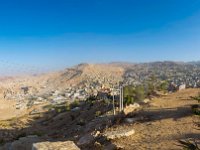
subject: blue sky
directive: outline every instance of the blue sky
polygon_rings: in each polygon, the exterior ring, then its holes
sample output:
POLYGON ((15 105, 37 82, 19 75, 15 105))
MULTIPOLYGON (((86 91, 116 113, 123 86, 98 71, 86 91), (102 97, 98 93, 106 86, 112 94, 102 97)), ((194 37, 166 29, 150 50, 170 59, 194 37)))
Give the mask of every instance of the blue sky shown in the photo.
POLYGON ((7 72, 11 73, 22 70, 27 72, 27 68, 34 68, 31 70, 51 70, 64 68, 82 62, 96 63, 117 61, 140 62, 145 62, 161 60, 187 61, 200 60, 200 0, 105 0, 17 0, 0 1, 0 68, 1 72, 7 72))

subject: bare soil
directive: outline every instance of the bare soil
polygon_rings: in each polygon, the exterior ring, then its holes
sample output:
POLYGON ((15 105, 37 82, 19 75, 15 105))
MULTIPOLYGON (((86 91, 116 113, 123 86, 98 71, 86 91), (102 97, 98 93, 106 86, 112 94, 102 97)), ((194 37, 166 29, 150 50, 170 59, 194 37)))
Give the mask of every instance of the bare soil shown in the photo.
POLYGON ((135 134, 131 136, 124 138, 118 139, 111 142, 127 150, 155 150, 159 149, 166 150, 174 150, 183 149, 179 146, 178 140, 183 139, 194 138, 200 141, 200 130, 195 129, 194 121, 200 118, 193 115, 191 109, 191 105, 196 104, 196 101, 190 99, 190 96, 196 96, 200 90, 196 89, 189 89, 185 90, 172 94, 171 94, 154 99, 150 104, 150 106, 146 107, 135 115, 139 117, 142 116, 144 119, 136 123, 129 125, 124 125, 124 128, 131 128, 135 129, 135 134))
POLYGON ((12 100, 0 100, 0 121, 3 120, 8 120, 10 119, 19 117, 24 115, 26 112, 25 110, 20 110, 16 109, 16 102, 12 100))

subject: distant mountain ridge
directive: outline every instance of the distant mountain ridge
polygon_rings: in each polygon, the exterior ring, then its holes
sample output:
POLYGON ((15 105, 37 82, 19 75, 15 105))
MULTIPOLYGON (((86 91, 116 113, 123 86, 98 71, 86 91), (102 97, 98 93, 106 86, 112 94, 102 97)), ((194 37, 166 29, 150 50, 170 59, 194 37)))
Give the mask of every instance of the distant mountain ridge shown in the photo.
POLYGON ((19 89, 22 86, 27 86, 34 87, 40 91, 45 90, 49 90, 53 89, 58 88, 62 89, 72 87, 80 87, 84 88, 96 85, 101 85, 107 87, 113 85, 117 85, 120 81, 124 81, 128 84, 135 84, 141 83, 145 80, 147 80, 150 76, 154 75, 160 80, 168 80, 176 82, 185 82, 194 78, 197 79, 200 71, 200 61, 196 62, 185 62, 163 61, 156 61, 158 62, 142 63, 116 62, 97 64, 82 63, 72 67, 64 69, 64 70, 52 73, 42 74, 44 75, 35 76, 4 78, 0 81, 4 87, 8 86, 8 82, 10 87, 14 88, 14 87, 19 89))

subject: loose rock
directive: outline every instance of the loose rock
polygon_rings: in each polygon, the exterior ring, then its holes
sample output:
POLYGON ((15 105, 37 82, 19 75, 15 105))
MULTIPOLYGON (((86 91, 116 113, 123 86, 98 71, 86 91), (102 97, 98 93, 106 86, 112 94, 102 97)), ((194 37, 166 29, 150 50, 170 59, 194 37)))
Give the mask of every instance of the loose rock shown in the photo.
POLYGON ((104 134, 104 135, 108 140, 112 140, 124 137, 127 137, 132 135, 135 134, 135 130, 133 129, 125 129, 123 130, 122 128, 121 130, 109 131, 104 134))
POLYGON ((81 150, 73 143, 75 142, 70 141, 67 141, 63 142, 45 142, 37 143, 33 144, 32 149, 33 150, 81 150))

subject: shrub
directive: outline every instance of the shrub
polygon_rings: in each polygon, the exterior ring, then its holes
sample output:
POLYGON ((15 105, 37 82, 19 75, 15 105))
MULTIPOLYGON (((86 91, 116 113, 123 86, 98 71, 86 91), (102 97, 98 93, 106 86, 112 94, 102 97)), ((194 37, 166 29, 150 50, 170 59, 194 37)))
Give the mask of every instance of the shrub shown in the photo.
POLYGON ((85 121, 82 119, 80 119, 78 123, 77 124, 77 125, 84 126, 85 125, 85 121))
POLYGON ((200 106, 198 105, 193 105, 192 108, 192 110, 195 115, 199 115, 200 117, 200 106))
POLYGON ((169 83, 166 81, 165 81, 161 83, 160 84, 158 88, 158 89, 166 93, 168 91, 169 83))
POLYGON ((200 103, 200 93, 198 93, 198 95, 194 97, 191 96, 191 99, 196 100, 200 103))
POLYGON ((146 95, 145 96, 145 91, 143 86, 139 85, 140 86, 136 86, 135 91, 135 100, 140 101, 144 99, 146 95))
POLYGON ((98 117, 101 115, 101 111, 96 111, 95 116, 98 117))
POLYGON ((5 143, 4 139, 0 139, 0 145, 3 145, 5 143))
POLYGON ((80 104, 81 103, 77 100, 75 100, 71 105, 71 109, 72 109, 79 106, 80 104))
POLYGON ((182 140, 179 140, 179 142, 181 145, 180 146, 184 148, 186 150, 200 150, 200 148, 195 140, 184 140, 186 141, 182 140))
POLYGON ((66 103, 66 108, 65 106, 66 111, 70 111, 71 110, 70 105, 69 103, 66 103))
POLYGON ((62 111, 62 109, 60 108, 58 108, 56 109, 57 113, 61 113, 62 111))
POLYGON ((134 101, 134 97, 132 97, 128 95, 129 96, 126 96, 124 103, 125 105, 129 105, 134 103, 135 99, 134 101))

